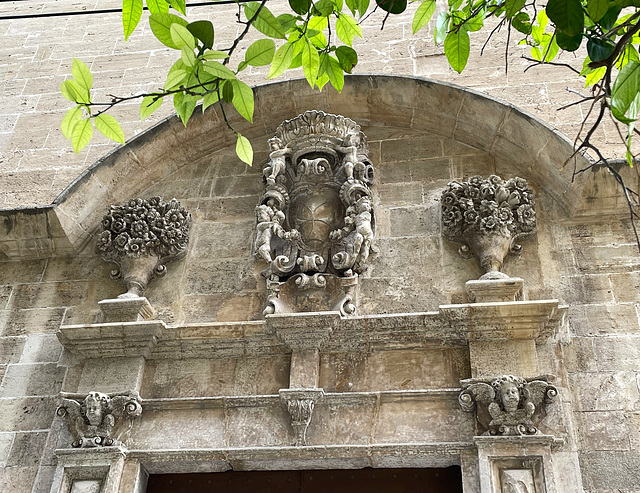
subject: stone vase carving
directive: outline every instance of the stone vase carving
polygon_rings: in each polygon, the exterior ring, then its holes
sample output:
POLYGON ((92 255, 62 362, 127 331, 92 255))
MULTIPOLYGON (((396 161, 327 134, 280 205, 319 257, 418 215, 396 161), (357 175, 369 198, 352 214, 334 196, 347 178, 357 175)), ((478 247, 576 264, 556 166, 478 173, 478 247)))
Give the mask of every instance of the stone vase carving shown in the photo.
POLYGON ((126 293, 122 294, 117 298, 133 298, 142 296, 150 280, 166 273, 166 263, 185 257, 187 250, 191 216, 175 198, 165 204, 160 197, 154 197, 147 200, 139 198, 132 199, 124 205, 112 205, 102 221, 102 231, 97 239, 96 250, 105 261, 114 263, 119 267, 112 272, 113 279, 122 278, 127 289, 126 293))
POLYGON ((281 399, 287 410, 291 419, 291 425, 294 431, 294 446, 307 446, 307 441, 306 433, 312 417, 316 402, 321 399, 324 395, 323 389, 282 389, 279 391, 281 399))
POLYGON ((65 420, 72 438, 71 446, 78 448, 87 448, 122 445, 131 429, 134 419, 142 413, 141 399, 136 392, 132 392, 121 394, 108 394, 92 391, 85 395, 77 394, 63 394, 62 403, 57 409, 56 413, 65 420))
POLYGON ((504 375, 488 383, 484 382, 463 383, 463 390, 459 396, 459 402, 462 409, 468 412, 476 411, 478 425, 482 435, 540 435, 537 425, 544 418, 546 405, 554 401, 558 392, 554 386, 543 380, 536 380, 528 381, 523 378, 511 375, 504 375))
POLYGON ((354 313, 358 275, 365 271, 373 246, 375 222, 370 186, 374 178, 373 166, 369 160, 366 138, 358 125, 350 119, 317 111, 309 111, 291 120, 285 121, 277 128, 275 136, 269 140, 271 150, 269 162, 263 167, 264 192, 256 211, 256 230, 255 251, 257 257, 269 265, 262 273, 267 280, 268 300, 265 314, 299 311, 339 311, 345 315, 354 313))
POLYGON ((508 278, 509 276, 500 271, 507 253, 519 253, 522 247, 515 241, 535 233, 536 223, 533 193, 526 180, 517 177, 505 181, 498 176, 492 175, 486 179, 476 176, 460 182, 450 182, 441 197, 443 235, 450 240, 462 243, 459 252, 466 257, 474 256, 486 273, 479 279, 483 280, 508 278))

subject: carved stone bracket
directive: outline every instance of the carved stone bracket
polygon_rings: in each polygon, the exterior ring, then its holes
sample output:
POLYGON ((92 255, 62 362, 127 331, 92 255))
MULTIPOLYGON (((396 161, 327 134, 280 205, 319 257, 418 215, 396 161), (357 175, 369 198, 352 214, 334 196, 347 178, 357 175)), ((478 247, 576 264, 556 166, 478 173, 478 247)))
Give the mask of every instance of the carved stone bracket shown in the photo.
POLYGON ((109 394, 93 391, 86 394, 77 394, 61 393, 62 403, 57 409, 56 414, 65 420, 72 438, 71 446, 75 448, 87 448, 123 445, 133 425, 133 419, 141 415, 142 411, 141 400, 137 392, 117 393, 109 394))
POLYGON ((291 425, 294 431, 294 446, 306 446, 306 433, 311 420, 316 402, 324 396, 324 389, 281 389, 279 392, 281 399, 291 417, 291 425))
POLYGON ((366 270, 369 257, 373 249, 375 222, 370 186, 374 179, 373 167, 368 157, 369 151, 364 133, 356 123, 347 118, 318 111, 309 111, 291 120, 285 121, 277 128, 275 136, 269 140, 271 150, 269 162, 264 167, 264 192, 256 211, 256 230, 255 251, 258 258, 269 264, 262 274, 267 280, 268 302, 264 314, 334 310, 348 316, 356 312, 357 276, 366 270))
POLYGON ((122 278, 128 291, 118 298, 138 298, 142 296, 150 280, 166 274, 166 263, 185 257, 187 250, 191 216, 175 198, 165 204, 160 197, 154 197, 147 200, 139 198, 132 199, 124 205, 112 205, 102 221, 102 231, 97 239, 96 250, 105 261, 114 263, 119 267, 111 272, 114 279, 122 278))
POLYGON ((533 193, 525 179, 516 177, 505 181, 498 176, 492 175, 485 179, 479 176, 475 176, 463 181, 450 182, 441 197, 443 235, 448 239, 462 244, 458 252, 465 257, 476 257, 485 273, 480 280, 509 278, 509 276, 499 271, 508 252, 519 253, 522 247, 515 241, 535 232, 536 224, 533 193))
POLYGON ((462 409, 468 412, 476 412, 479 435, 537 435, 541 434, 537 427, 539 423, 546 415, 546 405, 554 401, 558 392, 556 388, 545 380, 539 379, 527 380, 523 378, 511 375, 504 375, 489 382, 469 381, 462 381, 463 390, 459 396, 459 402, 462 409))

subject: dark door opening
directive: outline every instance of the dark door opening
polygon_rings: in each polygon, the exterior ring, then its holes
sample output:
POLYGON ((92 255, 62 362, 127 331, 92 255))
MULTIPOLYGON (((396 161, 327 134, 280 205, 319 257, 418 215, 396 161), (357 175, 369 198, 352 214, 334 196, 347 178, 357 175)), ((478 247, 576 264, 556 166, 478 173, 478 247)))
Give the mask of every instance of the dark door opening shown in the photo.
POLYGON ((220 473, 205 473, 153 475, 149 477, 147 493, 211 493, 215 492, 234 493, 413 493, 462 493, 462 479, 460 466, 452 466, 447 468, 405 469, 320 470, 306 471, 231 471, 220 473))

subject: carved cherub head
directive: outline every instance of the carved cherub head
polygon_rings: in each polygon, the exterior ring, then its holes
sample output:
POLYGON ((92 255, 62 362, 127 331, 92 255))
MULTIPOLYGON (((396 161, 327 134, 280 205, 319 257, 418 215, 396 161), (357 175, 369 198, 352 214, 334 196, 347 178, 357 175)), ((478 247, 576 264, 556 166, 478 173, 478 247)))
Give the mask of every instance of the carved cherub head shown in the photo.
POLYGON ((356 202, 355 206, 356 206, 357 213, 370 212, 371 212, 372 209, 370 200, 366 197, 362 197, 356 202))
POLYGON ((506 412, 513 412, 517 410, 523 397, 523 392, 526 381, 522 378, 510 375, 506 375, 495 380, 492 385, 496 393, 497 398, 506 412))
POLYGON ((275 151, 280 150, 284 148, 282 141, 278 138, 275 138, 275 137, 268 140, 268 143, 271 151, 275 151))
POLYGON ((90 392, 86 397, 84 401, 85 415, 91 426, 99 426, 102 422, 103 418, 106 413, 110 399, 108 395, 100 392, 90 392))
POLYGON ((344 137, 343 142, 344 146, 356 146, 356 147, 360 144, 361 140, 360 135, 361 134, 352 132, 350 133, 349 133, 344 137))
POLYGON ((258 205, 255 210, 258 223, 264 222, 268 222, 272 220, 274 216, 274 212, 272 208, 267 205, 258 205))

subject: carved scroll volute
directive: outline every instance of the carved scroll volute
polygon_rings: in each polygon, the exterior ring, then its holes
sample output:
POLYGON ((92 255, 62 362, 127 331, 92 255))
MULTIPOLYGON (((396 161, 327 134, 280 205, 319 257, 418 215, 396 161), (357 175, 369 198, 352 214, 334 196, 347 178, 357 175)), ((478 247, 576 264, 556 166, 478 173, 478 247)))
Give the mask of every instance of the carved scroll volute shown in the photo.
POLYGON ((271 150, 269 161, 263 169, 264 192, 256 211, 255 255, 269 265, 262 273, 267 280, 269 302, 264 314, 295 310, 282 299, 282 286, 291 278, 303 295, 294 298, 324 298, 324 302, 313 304, 297 311, 320 311, 336 309, 346 315, 354 313, 355 279, 365 270, 373 247, 375 221, 370 187, 374 177, 365 135, 356 123, 347 118, 318 111, 308 111, 302 115, 282 123, 269 143, 271 150))
POLYGON ((130 392, 118 394, 109 394, 93 391, 86 394, 62 394, 62 403, 57 409, 56 414, 65 420, 72 439, 71 447, 86 448, 123 445, 127 438, 133 424, 133 419, 141 415, 142 411, 142 401, 137 392, 130 392))
POLYGON ((537 427, 542 419, 546 416, 546 405, 554 401, 557 395, 557 390, 554 386, 543 380, 536 380, 528 381, 523 378, 511 375, 504 375, 488 383, 484 382, 467 383, 459 396, 459 402, 462 409, 468 412, 475 412, 480 434, 485 435, 537 435, 541 433, 537 427))
POLYGON ((500 272, 504 259, 508 253, 519 253, 522 247, 515 241, 535 233, 536 223, 533 193, 526 180, 518 177, 504 181, 499 176, 493 175, 486 179, 476 176, 460 182, 456 181, 449 183, 441 197, 443 235, 450 240, 462 243, 459 252, 466 257, 472 256, 476 258, 485 272, 481 280, 509 278, 506 274, 500 272))
POLYGON ((101 254, 103 260, 114 263, 119 267, 112 272, 112 278, 122 278, 128 291, 118 298, 132 298, 142 296, 150 280, 166 273, 166 263, 184 257, 187 252, 191 216, 175 198, 165 204, 158 196, 147 200, 139 198, 133 199, 123 205, 112 205, 102 221, 102 229, 96 245, 96 251, 101 254))
POLYGON ((323 389, 282 389, 279 391, 281 399, 290 416, 292 426, 294 433, 294 446, 307 446, 307 440, 306 433, 311 421, 316 402, 321 399, 324 395, 323 389))

